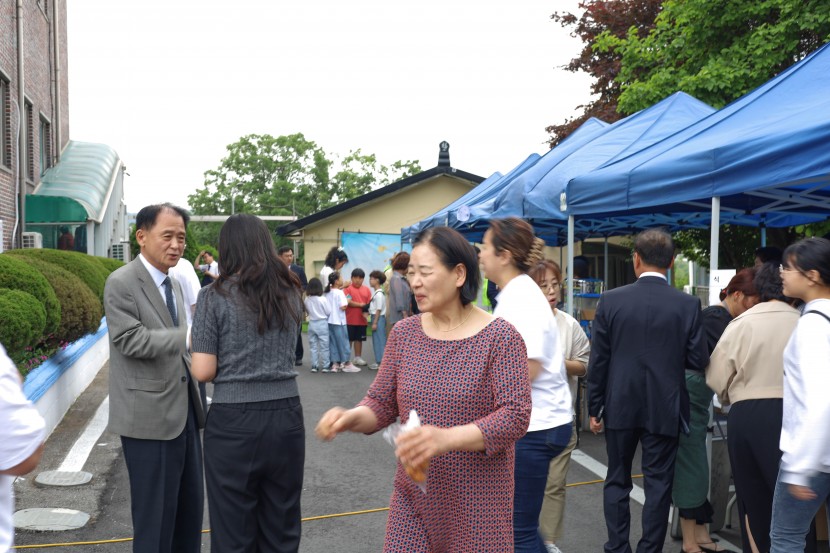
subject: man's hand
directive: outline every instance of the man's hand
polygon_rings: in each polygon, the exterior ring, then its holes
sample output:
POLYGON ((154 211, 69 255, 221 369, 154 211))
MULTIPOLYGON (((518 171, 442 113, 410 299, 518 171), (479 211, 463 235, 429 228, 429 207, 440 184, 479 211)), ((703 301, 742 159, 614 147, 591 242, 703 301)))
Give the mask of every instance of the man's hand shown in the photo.
POLYGON ((602 431, 603 427, 603 423, 595 417, 591 416, 590 419, 590 429, 595 435, 602 431))

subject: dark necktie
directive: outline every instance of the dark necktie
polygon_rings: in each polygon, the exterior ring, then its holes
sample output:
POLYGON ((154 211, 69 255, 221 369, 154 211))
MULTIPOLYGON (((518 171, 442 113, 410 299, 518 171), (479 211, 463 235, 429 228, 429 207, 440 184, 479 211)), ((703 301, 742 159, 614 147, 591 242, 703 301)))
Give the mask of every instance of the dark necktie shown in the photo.
POLYGON ((163 284, 165 287, 165 295, 167 307, 171 316, 174 326, 178 326, 178 321, 173 295, 172 285, 169 276, 164 279, 163 284))

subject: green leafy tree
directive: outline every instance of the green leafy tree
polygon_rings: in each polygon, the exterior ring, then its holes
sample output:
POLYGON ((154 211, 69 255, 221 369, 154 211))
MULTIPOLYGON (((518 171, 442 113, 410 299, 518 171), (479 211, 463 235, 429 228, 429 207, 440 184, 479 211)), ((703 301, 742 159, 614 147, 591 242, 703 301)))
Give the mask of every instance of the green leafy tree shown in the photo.
POLYGON ((555 12, 550 18, 570 31, 572 36, 580 39, 584 45, 579 55, 571 60, 563 69, 573 72, 585 72, 594 79, 590 90, 595 96, 591 101, 576 108, 582 110, 581 114, 560 124, 547 127, 546 131, 551 134, 549 145, 554 147, 592 116, 612 124, 622 117, 617 110, 617 102, 621 91, 619 83, 616 79, 620 69, 621 55, 611 49, 600 50, 594 47, 595 39, 604 32, 613 37, 625 38, 633 28, 638 36, 646 36, 653 26, 661 7, 661 0, 590 0, 578 4, 584 10, 580 16, 569 12, 555 12))
MULTIPOLYGON (((227 147, 227 154, 216 169, 206 171, 204 186, 188 196, 188 203, 195 215, 225 214, 243 212, 261 215, 281 215, 306 216, 421 171, 419 164, 413 161, 398 161, 388 167, 379 163, 374 154, 365 154, 359 149, 352 151, 338 162, 332 161, 320 146, 299 133, 277 137, 253 134, 245 136, 227 147)), ((216 245, 220 224, 193 223, 194 233, 199 243, 216 245)), ((282 223, 268 222, 272 229, 282 223)))
POLYGON ((624 37, 606 30, 597 37, 594 48, 598 53, 622 56, 617 80, 622 90, 619 99, 619 112, 629 114, 650 106, 677 91, 681 90, 718 109, 760 85, 825 43, 830 37, 830 4, 824 0, 728 0, 717 2, 709 0, 666 0, 653 28, 646 36, 636 28, 631 28, 624 37))

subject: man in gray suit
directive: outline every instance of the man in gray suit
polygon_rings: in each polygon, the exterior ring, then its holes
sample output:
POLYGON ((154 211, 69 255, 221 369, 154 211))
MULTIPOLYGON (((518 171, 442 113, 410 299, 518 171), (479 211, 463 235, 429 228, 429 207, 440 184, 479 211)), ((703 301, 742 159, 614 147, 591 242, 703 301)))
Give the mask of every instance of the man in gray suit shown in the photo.
POLYGON ((188 213, 170 204, 146 206, 136 216, 136 239, 142 251, 137 259, 112 273, 105 284, 104 303, 110 341, 110 401, 109 430, 120 435, 130 481, 135 553, 196 553, 200 551, 204 503, 202 458, 199 428, 203 426, 204 414, 195 383, 189 375, 190 357, 187 346, 186 306, 179 283, 167 276, 168 270, 176 265, 184 250, 188 213))

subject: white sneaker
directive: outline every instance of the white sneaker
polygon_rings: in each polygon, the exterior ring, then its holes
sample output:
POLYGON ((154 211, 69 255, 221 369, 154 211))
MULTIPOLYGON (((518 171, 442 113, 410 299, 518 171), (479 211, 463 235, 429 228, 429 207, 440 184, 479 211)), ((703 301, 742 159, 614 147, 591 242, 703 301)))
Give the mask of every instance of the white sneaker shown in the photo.
POLYGON ((545 546, 547 553, 562 553, 562 552, 555 544, 549 543, 545 543, 545 546))
POLYGON ((360 368, 356 366, 351 363, 347 363, 340 368, 341 372, 348 373, 354 373, 359 372, 362 370, 360 368))
POLYGON ((374 370, 372 371, 378 370, 379 366, 377 363, 374 363, 368 366, 369 371, 370 370, 374 370))
POLYGON ((352 362, 355 365, 359 365, 363 366, 367 365, 366 361, 361 357, 360 356, 356 356, 352 362))

